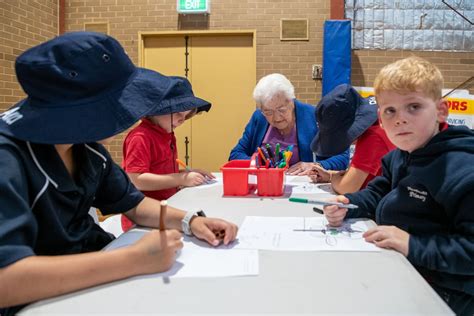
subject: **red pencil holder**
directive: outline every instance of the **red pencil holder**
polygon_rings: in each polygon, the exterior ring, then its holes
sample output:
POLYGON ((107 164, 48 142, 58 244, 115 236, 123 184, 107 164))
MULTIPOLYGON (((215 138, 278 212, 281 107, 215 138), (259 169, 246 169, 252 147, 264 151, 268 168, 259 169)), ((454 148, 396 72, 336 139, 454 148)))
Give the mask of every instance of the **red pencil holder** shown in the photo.
MULTIPOLYGON (((249 194, 249 189, 248 176, 251 171, 250 166, 250 160, 234 160, 228 162, 221 167, 221 170, 223 174, 223 187, 224 195, 229 196, 243 196, 249 194)), ((253 168, 253 172, 255 172, 256 168, 253 168)))
POLYGON ((223 175, 223 190, 225 196, 244 196, 249 194, 249 175, 257 175, 257 194, 260 196, 279 196, 283 195, 284 189, 284 180, 286 168, 281 169, 275 168, 260 168, 250 167, 250 160, 235 160, 226 163, 221 168, 223 175))
POLYGON ((257 170, 257 194, 260 196, 279 196, 283 195, 284 189, 285 178, 285 174, 286 168, 271 168, 267 169, 265 168, 261 168, 257 170))

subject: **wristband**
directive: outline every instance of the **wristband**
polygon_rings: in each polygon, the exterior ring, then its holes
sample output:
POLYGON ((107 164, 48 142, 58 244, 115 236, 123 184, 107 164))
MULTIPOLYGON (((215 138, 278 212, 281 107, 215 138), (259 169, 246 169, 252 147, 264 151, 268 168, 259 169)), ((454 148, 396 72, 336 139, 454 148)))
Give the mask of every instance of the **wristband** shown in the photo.
POLYGON ((181 222, 182 230, 186 236, 193 236, 193 234, 191 228, 190 223, 193 217, 197 216, 206 217, 205 213, 201 210, 197 212, 195 211, 191 211, 187 212, 181 222))

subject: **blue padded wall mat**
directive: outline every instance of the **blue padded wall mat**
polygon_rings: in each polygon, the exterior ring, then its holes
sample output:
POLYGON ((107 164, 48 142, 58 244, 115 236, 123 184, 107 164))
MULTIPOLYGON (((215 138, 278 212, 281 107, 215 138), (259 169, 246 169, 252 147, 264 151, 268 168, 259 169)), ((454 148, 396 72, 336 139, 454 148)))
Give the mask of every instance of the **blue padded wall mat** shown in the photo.
POLYGON ((323 71, 322 76, 323 80, 322 85, 322 94, 323 96, 336 87, 337 85, 345 83, 350 84, 351 72, 351 25, 350 20, 328 20, 324 22, 323 63, 323 71))

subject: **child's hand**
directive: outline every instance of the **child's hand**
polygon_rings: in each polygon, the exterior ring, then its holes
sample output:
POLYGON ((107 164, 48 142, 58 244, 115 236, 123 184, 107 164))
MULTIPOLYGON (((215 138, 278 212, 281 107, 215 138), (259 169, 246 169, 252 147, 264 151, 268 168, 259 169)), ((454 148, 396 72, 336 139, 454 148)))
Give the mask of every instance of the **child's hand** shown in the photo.
POLYGON ((318 164, 314 164, 310 171, 309 170, 308 174, 312 182, 317 183, 323 183, 330 182, 331 178, 331 176, 330 171, 326 170, 322 166, 318 164))
POLYGON ((168 270, 174 264, 177 251, 183 247, 183 244, 181 240, 182 234, 176 230, 167 230, 163 231, 153 230, 145 235, 132 246, 137 254, 137 267, 142 274, 157 273, 168 270))
POLYGON ((200 173, 201 174, 208 180, 213 179, 215 179, 215 177, 212 173, 205 170, 199 169, 192 169, 191 171, 200 173))
MULTIPOLYGON (((337 206, 333 205, 329 206, 326 206, 323 208, 325 217, 328 221, 329 225, 335 227, 341 226, 345 217, 347 212, 347 208, 341 208, 337 206)), ((333 199, 329 201, 333 201, 340 202, 346 204, 350 203, 349 199, 343 195, 338 195, 333 199)))
POLYGON ((235 239, 237 234, 238 228, 235 224, 219 219, 203 217, 194 217, 191 222, 191 231, 197 238, 202 239, 206 241, 210 244, 214 246, 218 246, 222 240, 225 246, 235 239))
POLYGON ((185 172, 181 173, 182 178, 182 182, 180 186, 189 187, 195 186, 203 184, 206 180, 206 177, 202 174, 198 172, 191 171, 189 172, 185 172))
POLYGON ((401 253, 405 256, 409 255, 408 254, 409 248, 409 234, 395 226, 378 226, 371 229, 364 233, 363 236, 367 242, 372 242, 377 246, 382 248, 393 249, 401 253))

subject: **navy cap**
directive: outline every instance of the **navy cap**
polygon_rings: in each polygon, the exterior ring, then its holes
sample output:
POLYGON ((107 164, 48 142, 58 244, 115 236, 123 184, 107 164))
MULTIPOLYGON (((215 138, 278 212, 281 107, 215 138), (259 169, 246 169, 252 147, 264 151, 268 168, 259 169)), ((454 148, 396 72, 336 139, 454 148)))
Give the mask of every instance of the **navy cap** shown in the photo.
POLYGON ((18 80, 28 97, 0 115, 0 132, 22 140, 38 143, 61 144, 93 142, 110 137, 125 130, 156 107, 174 84, 173 79, 151 70, 135 67, 119 42, 113 38, 104 34, 88 32, 73 32, 62 35, 28 50, 17 58, 15 66, 18 80))
POLYGON ((148 115, 162 115, 181 112, 196 109, 197 113, 205 111, 208 112, 212 106, 211 103, 195 96, 193 92, 191 84, 188 79, 183 77, 171 76, 174 81, 174 85, 168 92, 164 98, 152 112, 148 115))
POLYGON ((374 97, 362 98, 356 90, 351 86, 346 84, 339 85, 321 99, 316 109, 315 114, 319 129, 311 144, 311 149, 318 156, 327 157, 339 154, 345 151, 351 144, 355 140, 377 121, 377 107, 374 97))

